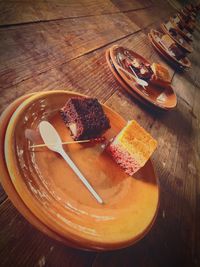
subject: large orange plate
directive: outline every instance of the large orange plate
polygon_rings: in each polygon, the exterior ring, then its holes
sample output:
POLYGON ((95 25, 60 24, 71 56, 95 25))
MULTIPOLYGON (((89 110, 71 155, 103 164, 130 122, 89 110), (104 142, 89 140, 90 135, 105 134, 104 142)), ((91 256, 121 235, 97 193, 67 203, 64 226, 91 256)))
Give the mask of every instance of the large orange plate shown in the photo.
MULTIPOLYGON (((11 118, 5 135, 5 154, 7 166, 11 179, 19 195, 30 210, 43 224, 72 244, 80 248, 98 250, 110 250, 125 247, 136 242, 144 236, 152 225, 157 212, 159 200, 159 188, 151 160, 133 177, 127 176, 116 164, 100 144, 72 145, 65 147, 66 151, 81 170, 105 202, 105 205, 99 205, 60 156, 44 147, 31 150, 30 145, 42 142, 38 130, 38 125, 41 120, 48 120, 54 125, 63 140, 70 140, 70 135, 60 116, 59 110, 69 98, 78 94, 65 91, 52 91, 38 94, 27 99, 21 104, 11 118)), ((105 135, 108 140, 116 135, 125 124, 124 120, 116 113, 107 107, 103 106, 111 122, 111 128, 105 135)))
POLYGON ((119 56, 117 55, 121 54, 126 57, 125 54, 126 52, 130 54, 131 57, 137 58, 141 60, 145 63, 150 64, 149 62, 138 54, 131 50, 123 47, 115 45, 115 46, 111 47, 110 50, 110 57, 116 69, 120 76, 131 89, 136 94, 141 98, 153 105, 157 107, 165 110, 169 110, 175 108, 177 103, 177 98, 172 86, 169 85, 165 86, 159 86, 159 87, 154 85, 149 82, 149 84, 145 89, 145 90, 140 86, 128 75, 122 71, 120 67, 121 67, 127 71, 130 72, 130 70, 119 60, 119 56))

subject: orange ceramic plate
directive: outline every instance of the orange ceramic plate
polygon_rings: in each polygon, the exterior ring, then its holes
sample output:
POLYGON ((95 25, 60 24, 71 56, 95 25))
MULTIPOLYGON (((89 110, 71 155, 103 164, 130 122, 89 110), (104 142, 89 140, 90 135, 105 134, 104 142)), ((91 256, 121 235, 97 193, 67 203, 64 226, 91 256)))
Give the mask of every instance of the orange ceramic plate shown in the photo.
MULTIPOLYGON (((161 27, 164 33, 168 34, 174 41, 175 42, 186 52, 190 53, 194 51, 193 50, 192 46, 187 43, 182 36, 180 36, 183 41, 183 43, 180 42, 180 39, 175 38, 170 32, 168 29, 168 25, 169 21, 168 23, 163 23, 162 22, 161 27)), ((178 35, 179 35, 178 31, 175 29, 178 35)), ((173 29, 173 24, 172 27, 173 29)))
POLYGON ((110 49, 107 49, 106 52, 106 57, 107 63, 110 69, 117 80, 126 91, 134 97, 138 99, 140 101, 146 105, 150 105, 153 106, 147 101, 145 101, 145 99, 141 97, 126 83, 119 74, 115 68, 114 64, 112 62, 110 55, 110 49))
POLYGON ((175 108, 177 103, 177 98, 172 87, 170 85, 168 86, 159 87, 154 85, 149 82, 149 84, 145 89, 145 90, 140 86, 128 75, 122 71, 119 67, 120 66, 121 67, 132 74, 130 70, 121 62, 119 58, 119 54, 120 54, 126 57, 126 53, 129 53, 131 57, 138 58, 144 62, 145 63, 150 64, 149 62, 138 54, 133 51, 123 47, 115 45, 116 46, 111 47, 110 50, 110 57, 113 63, 113 64, 121 77, 132 90, 132 91, 151 104, 162 109, 169 110, 175 108))
MULTIPOLYGON (((127 176, 103 149, 102 145, 87 144, 83 145, 77 144, 65 147, 66 151, 81 170, 105 202, 105 205, 98 204, 61 157, 57 154, 45 148, 30 149, 30 145, 34 143, 41 143, 42 141, 38 133, 38 125, 41 120, 48 120, 54 125, 63 140, 70 140, 70 135, 60 116, 59 110, 69 98, 78 94, 65 91, 52 91, 38 94, 29 98, 22 103, 11 118, 5 135, 5 153, 8 170, 13 183, 19 195, 35 216, 49 228, 71 243, 81 248, 97 250, 111 250, 127 246, 134 243, 144 236, 150 228, 156 216, 159 199, 159 190, 155 173, 150 160, 134 177, 127 176)), ((125 124, 123 118, 104 105, 105 111, 110 119, 112 128, 106 133, 106 138, 110 139, 118 133, 125 124)))
POLYGON ((181 60, 177 60, 174 56, 171 56, 167 50, 156 40, 156 36, 158 36, 160 39, 162 35, 163 34, 155 30, 151 30, 149 34, 148 35, 150 41, 154 48, 163 56, 169 61, 177 66, 177 65, 182 68, 191 68, 191 64, 190 60, 186 57, 185 58, 181 60))
POLYGON ((11 180, 7 169, 4 152, 4 140, 6 131, 10 118, 15 111, 16 109, 22 102, 33 94, 28 94, 30 95, 25 95, 17 99, 7 107, 5 111, 2 114, 0 118, 0 130, 1 128, 0 135, 0 167, 1 171, 0 176, 0 180, 3 187, 9 198, 13 204, 28 221, 35 227, 42 232, 50 237, 67 245, 68 245, 68 242, 59 236, 54 232, 52 231, 45 225, 36 217, 33 214, 24 203, 18 194, 11 180))
MULTIPOLYGON (((110 54, 110 49, 109 49, 107 50, 106 51, 106 57, 107 63, 110 69, 117 80, 126 91, 131 95, 146 105, 151 107, 160 108, 165 110, 169 110, 168 109, 159 107, 160 106, 152 105, 152 103, 146 100, 138 94, 125 82, 115 68, 115 67, 111 59, 110 54)), ((177 99, 176 102, 177 104, 177 99)), ((175 97, 176 99, 176 96, 175 97)))

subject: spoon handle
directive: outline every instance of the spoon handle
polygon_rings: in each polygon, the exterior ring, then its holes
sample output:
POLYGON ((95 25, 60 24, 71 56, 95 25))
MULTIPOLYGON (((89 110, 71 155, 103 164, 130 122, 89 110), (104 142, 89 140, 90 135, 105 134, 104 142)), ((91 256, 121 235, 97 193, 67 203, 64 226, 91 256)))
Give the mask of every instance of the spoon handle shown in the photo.
MULTIPOLYGON (((149 96, 146 90, 145 86, 140 83, 140 84, 144 90, 142 92, 147 96, 149 96)), ((134 74, 136 76, 137 80, 141 80, 140 79, 132 67, 130 65, 130 68, 134 74)))
POLYGON ((83 175, 76 165, 74 163, 70 158, 65 152, 63 149, 62 150, 58 150, 60 151, 58 152, 68 164, 79 178, 86 187, 94 197, 100 204, 103 204, 103 200, 102 199, 93 188, 91 185, 83 175))
POLYGON ((127 71, 123 68, 119 66, 117 66, 118 69, 125 73, 130 77, 134 79, 135 83, 137 78, 129 72, 127 71))

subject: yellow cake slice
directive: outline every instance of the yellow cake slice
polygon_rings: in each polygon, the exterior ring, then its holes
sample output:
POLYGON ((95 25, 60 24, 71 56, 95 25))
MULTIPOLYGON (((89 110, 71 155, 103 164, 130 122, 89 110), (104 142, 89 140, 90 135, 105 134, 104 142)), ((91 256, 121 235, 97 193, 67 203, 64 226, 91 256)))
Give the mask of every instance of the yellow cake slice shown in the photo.
POLYGON ((169 35, 165 34, 164 34, 161 39, 164 44, 168 49, 175 43, 171 37, 169 35))
POLYGON ((108 148, 112 156, 116 162, 118 164, 124 169, 127 174, 132 175, 136 172, 142 167, 143 167, 153 153, 157 146, 157 141, 144 129, 135 121, 133 120, 127 123, 127 124, 114 139, 110 144, 108 148))
POLYGON ((161 65, 156 63, 153 63, 151 66, 151 68, 153 72, 153 74, 151 78, 151 82, 153 82, 154 83, 163 86, 161 85, 166 85, 171 83, 171 79, 168 69, 161 65))

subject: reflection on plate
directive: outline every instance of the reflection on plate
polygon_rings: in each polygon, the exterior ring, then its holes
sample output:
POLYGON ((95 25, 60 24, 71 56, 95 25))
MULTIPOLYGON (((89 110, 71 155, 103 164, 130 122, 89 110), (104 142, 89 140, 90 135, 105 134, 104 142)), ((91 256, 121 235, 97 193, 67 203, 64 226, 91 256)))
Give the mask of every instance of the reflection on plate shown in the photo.
POLYGON ((164 46, 161 39, 163 35, 164 34, 160 32, 155 30, 151 30, 149 34, 148 35, 150 41, 154 48, 163 56, 169 61, 177 66, 181 67, 182 68, 189 68, 191 67, 191 63, 189 59, 186 57, 182 59, 178 60, 176 59, 175 55, 164 46))
MULTIPOLYGON (((59 114, 60 109, 70 97, 77 95, 71 92, 63 91, 52 91, 38 94, 29 98, 22 103, 11 118, 5 135, 5 151, 7 167, 13 184, 17 192, 23 201, 35 216, 45 225, 72 245, 83 249, 104 250, 110 250, 127 246, 134 243, 143 237, 151 227, 157 213, 159 193, 157 181, 152 164, 150 160, 134 177, 127 176, 105 151, 101 145, 88 144, 83 145, 75 144, 64 148, 105 202, 105 206, 98 204, 61 157, 44 147, 31 150, 29 145, 42 142, 37 129, 40 120, 46 120, 52 123, 59 133, 63 140, 70 140, 70 135, 59 114), (31 139, 26 134, 28 129, 31 134, 31 139)), ((105 135, 108 140, 116 135, 125 124, 124 120, 108 107, 104 106, 105 111, 110 120, 112 128, 105 135)))
POLYGON ((130 70, 120 59, 119 54, 123 55, 123 57, 136 58, 140 59, 143 62, 148 65, 150 65, 150 63, 142 57, 133 51, 126 48, 115 45, 108 50, 107 55, 107 61, 113 73, 117 79, 122 85, 124 89, 144 102, 148 103, 157 107, 167 110, 171 109, 175 107, 177 103, 177 99, 175 93, 170 85, 161 87, 156 86, 150 83, 145 89, 140 86, 136 82, 132 77, 133 75, 130 70), (161 95, 165 95, 165 98, 162 98, 162 102, 160 96, 161 95), (126 73, 130 71, 130 76, 126 73), (126 71, 124 73, 123 69, 126 71), (113 71, 113 67, 115 68, 113 71))

